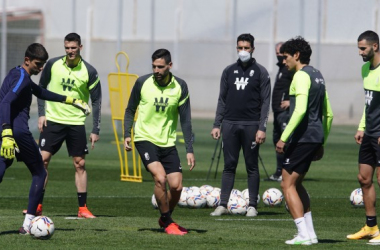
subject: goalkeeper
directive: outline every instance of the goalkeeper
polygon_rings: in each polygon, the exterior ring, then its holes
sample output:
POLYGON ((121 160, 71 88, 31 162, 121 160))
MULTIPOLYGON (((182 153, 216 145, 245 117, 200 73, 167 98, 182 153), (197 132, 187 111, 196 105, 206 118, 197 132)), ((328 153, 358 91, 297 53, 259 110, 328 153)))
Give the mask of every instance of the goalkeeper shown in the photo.
POLYGON ((21 234, 29 234, 29 227, 30 221, 34 218, 40 197, 41 197, 46 175, 41 155, 38 147, 28 127, 29 113, 32 100, 32 94, 43 99, 70 104, 82 110, 86 115, 89 114, 89 108, 87 104, 81 101, 45 90, 34 83, 31 79, 31 75, 36 75, 42 70, 44 65, 48 58, 48 54, 45 48, 41 44, 33 43, 26 50, 23 64, 12 69, 5 78, 0 89, 0 116, 2 128, 1 133, 2 139, 0 153, 0 183, 2 180, 6 169, 11 166, 14 158, 25 163, 32 175, 32 182, 29 193, 29 202, 27 211, 23 225, 18 232, 21 234))

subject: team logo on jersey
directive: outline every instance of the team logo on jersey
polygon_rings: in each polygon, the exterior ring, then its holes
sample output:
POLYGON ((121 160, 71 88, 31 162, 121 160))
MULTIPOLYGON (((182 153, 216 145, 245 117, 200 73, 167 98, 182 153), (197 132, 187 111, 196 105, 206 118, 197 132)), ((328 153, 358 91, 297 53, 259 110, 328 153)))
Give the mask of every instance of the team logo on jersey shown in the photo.
POLYGON ((149 153, 147 152, 144 153, 145 160, 147 160, 147 162, 150 158, 149 153))
POLYGON ((63 87, 63 91, 66 91, 66 89, 69 91, 71 91, 73 86, 74 86, 75 80, 70 80, 70 78, 66 78, 68 79, 66 81, 65 78, 62 78, 62 83, 61 83, 63 87))
POLYGON ((238 74, 238 70, 234 70, 234 74, 238 74))
POLYGON ((45 139, 44 137, 41 141, 41 146, 44 147, 45 145, 45 139))
POLYGON ((155 100, 154 104, 156 107, 156 112, 159 112, 160 110, 161 107, 161 111, 164 112, 166 107, 168 106, 168 99, 170 98, 166 98, 164 102, 164 100, 162 96, 159 101, 158 98, 155 98, 155 100))
POLYGON ((251 70, 249 74, 251 78, 254 74, 254 70, 251 70))
POLYGON ((236 80, 234 84, 236 85, 237 90, 241 90, 240 89, 244 90, 246 85, 248 84, 248 82, 249 78, 240 77, 242 78, 238 79, 240 78, 236 78, 236 80))
POLYGON ((365 90, 365 104, 369 106, 370 106, 371 102, 373 98, 373 91, 367 90, 365 90))
POLYGON ((316 78, 315 81, 317 84, 324 84, 324 79, 320 78, 316 78))

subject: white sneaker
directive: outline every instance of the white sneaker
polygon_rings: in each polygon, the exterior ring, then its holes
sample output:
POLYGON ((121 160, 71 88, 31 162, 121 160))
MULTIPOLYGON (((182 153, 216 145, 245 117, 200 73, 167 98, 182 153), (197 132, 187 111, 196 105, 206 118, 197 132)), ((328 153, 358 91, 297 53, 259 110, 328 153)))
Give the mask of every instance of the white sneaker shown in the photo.
POLYGON ((255 207, 249 206, 251 207, 248 207, 246 215, 248 217, 254 217, 258 215, 258 212, 255 207))
POLYGON ((285 241, 286 244, 291 245, 311 245, 312 243, 311 239, 310 238, 306 238, 300 237, 298 234, 296 237, 291 240, 289 240, 285 241))
POLYGON ((313 244, 317 244, 318 242, 318 241, 317 237, 313 238, 311 240, 312 245, 313 244))
POLYGON ((228 214, 228 212, 227 208, 226 208, 222 206, 218 206, 215 210, 215 211, 209 214, 212 216, 220 216, 224 214, 228 214))
POLYGON ((276 181, 281 182, 282 180, 282 175, 278 176, 274 174, 270 176, 269 179, 273 181, 276 181))

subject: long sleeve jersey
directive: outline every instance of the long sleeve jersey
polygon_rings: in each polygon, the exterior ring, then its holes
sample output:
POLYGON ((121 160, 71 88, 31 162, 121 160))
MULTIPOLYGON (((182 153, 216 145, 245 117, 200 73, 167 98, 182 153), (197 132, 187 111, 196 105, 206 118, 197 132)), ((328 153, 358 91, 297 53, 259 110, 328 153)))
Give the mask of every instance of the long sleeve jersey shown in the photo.
POLYGON ((193 140, 191 120, 191 113, 189 93, 187 85, 185 81, 172 75, 169 83, 165 86, 161 86, 156 82, 153 74, 148 74, 137 79, 132 91, 125 113, 124 120, 124 138, 131 137, 131 131, 133 124, 136 111, 138 107, 138 114, 136 123, 134 129, 134 141, 148 141, 160 147, 169 147, 175 145, 177 124, 179 115, 182 130, 184 137, 187 153, 193 153, 193 140))
POLYGON ((233 64, 226 67, 222 74, 220 85, 220 90, 214 124, 213 127, 220 127, 223 120, 235 123, 251 125, 258 124, 260 130, 265 132, 270 106, 270 97, 271 87, 269 75, 267 71, 262 65, 258 64, 254 58, 252 58, 245 67, 240 60, 233 64))
POLYGON ((30 76, 25 69, 19 66, 10 70, 7 76, 6 76, 0 89, 0 124, 9 124, 13 127, 23 128, 29 131, 28 121, 30 117, 29 115, 32 98, 32 94, 40 98, 57 102, 65 102, 66 96, 59 95, 42 88, 37 85, 32 81, 30 76))

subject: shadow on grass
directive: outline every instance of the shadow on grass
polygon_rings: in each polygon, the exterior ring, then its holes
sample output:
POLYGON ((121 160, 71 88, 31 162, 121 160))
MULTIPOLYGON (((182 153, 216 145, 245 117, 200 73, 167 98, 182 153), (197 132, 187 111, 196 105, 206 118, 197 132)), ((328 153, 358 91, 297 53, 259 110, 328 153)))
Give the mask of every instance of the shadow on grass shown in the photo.
MULTIPOLYGON (((153 228, 142 228, 138 229, 139 232, 144 231, 149 231, 159 233, 157 232, 164 233, 165 233, 164 229, 160 228, 161 229, 153 228)), ((206 233, 207 231, 208 230, 192 229, 187 229, 189 233, 193 232, 198 233, 206 233)))
POLYGON ((318 239, 318 243, 324 244, 326 243, 331 244, 335 243, 339 243, 346 242, 342 240, 338 240, 324 239, 318 239))
POLYGON ((6 231, 0 232, 0 235, 4 235, 15 234, 19 234, 19 231, 17 230, 13 230, 11 231, 6 231))

